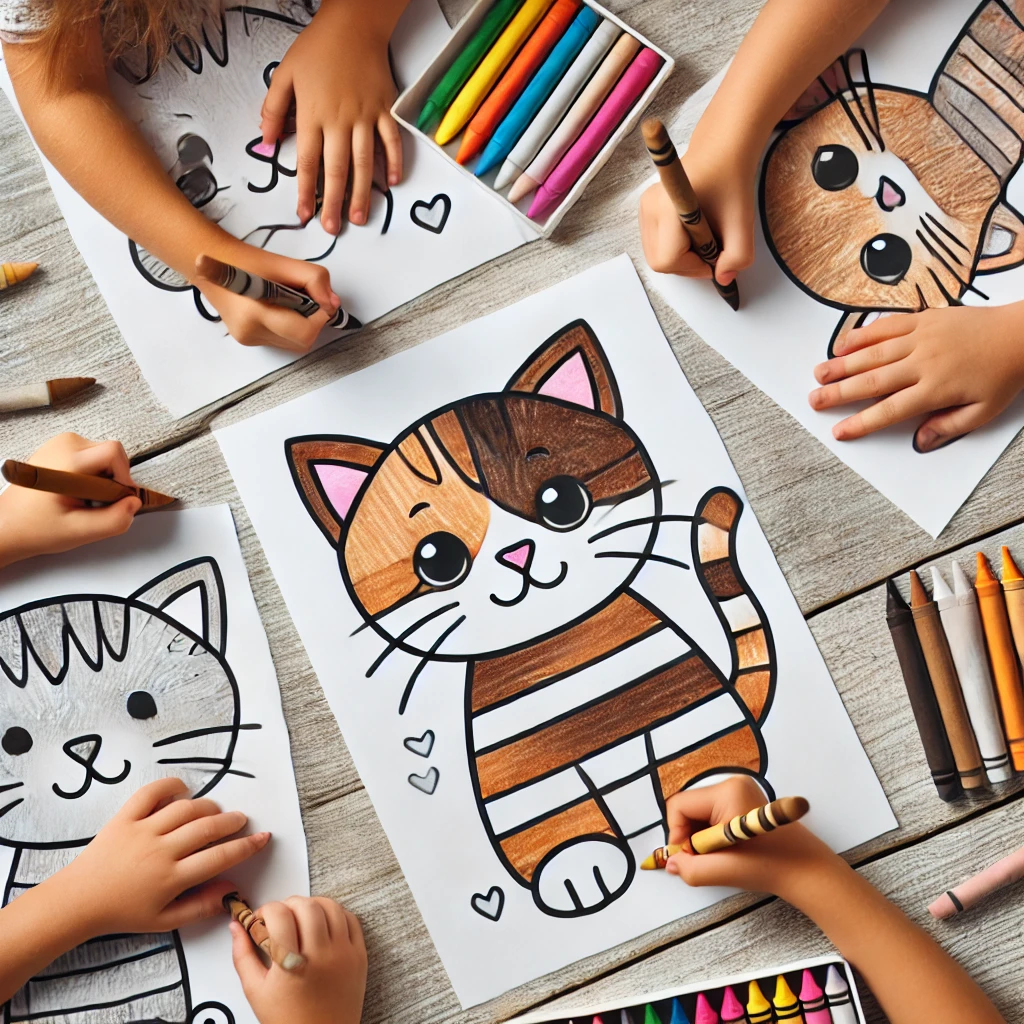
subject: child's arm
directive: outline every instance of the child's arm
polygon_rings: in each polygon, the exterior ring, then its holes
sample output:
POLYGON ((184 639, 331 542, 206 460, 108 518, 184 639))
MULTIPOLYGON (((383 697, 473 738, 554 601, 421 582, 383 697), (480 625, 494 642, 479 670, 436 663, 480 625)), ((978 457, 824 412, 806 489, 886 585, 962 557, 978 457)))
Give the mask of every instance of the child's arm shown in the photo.
MULTIPOLYGON (((85 502, 55 494, 12 485, 0 493, 0 569, 20 560, 42 554, 56 553, 127 532, 141 504, 138 498, 129 496, 105 507, 87 508, 85 502)), ((133 485, 127 455, 119 441, 92 442, 72 432, 55 436, 28 458, 31 464, 48 468, 112 478, 122 484, 133 485)))
MULTIPOLYGON (((959 964, 916 925, 802 825, 795 824, 718 853, 699 855, 680 853, 670 859, 667 869, 691 885, 721 885, 771 893, 786 900, 813 920, 863 976, 892 1024, 962 1024, 1003 1024, 1001 1015, 959 964)), ((729 820, 766 802, 763 793, 751 779, 737 777, 717 785, 689 790, 672 797, 668 803, 669 843, 683 843, 699 828, 729 820)))
POLYGON ((354 915, 329 898, 293 897, 283 902, 269 904, 260 909, 273 943, 306 956, 307 964, 293 971, 285 971, 275 963, 268 968, 244 929, 237 922, 231 921, 234 963, 246 996, 261 1024, 358 1024, 361 1016, 367 973, 367 956, 360 924, 354 915))
POLYGON ((87 940, 108 934, 166 932, 223 912, 221 899, 234 888, 228 881, 209 881, 216 875, 237 865, 265 847, 271 836, 268 832, 230 839, 247 823, 242 812, 223 812, 209 799, 186 800, 187 788, 181 780, 170 778, 156 781, 138 790, 70 865, 22 894, 0 911, 0 1005, 7 1001, 31 978, 59 956, 87 940))
POLYGON ((926 416, 914 437, 919 450, 929 452, 986 423, 1003 411, 1024 387, 1024 301, 990 308, 960 307, 928 310, 922 313, 881 317, 868 326, 850 331, 835 344, 835 357, 815 367, 815 378, 824 386, 809 393, 811 407, 823 410, 867 399, 883 399, 837 423, 831 431, 837 440, 852 440, 908 419, 926 416))
MULTIPOLYGON (((887 0, 768 0, 742 43, 722 83, 696 127, 682 161, 703 209, 723 246, 715 274, 720 283, 727 284, 753 260, 754 180, 760 157, 775 126, 812 81, 852 44, 884 7, 887 0)), ((700 277, 710 276, 710 269, 690 250, 690 242, 662 186, 656 183, 644 193, 640 205, 640 228, 646 260, 654 271, 700 277)))
POLYGON ((54 79, 44 41, 4 44, 3 52, 21 110, 39 147, 67 181, 98 212, 138 244, 191 281, 196 257, 205 253, 270 279, 304 290, 324 308, 310 318, 234 294, 204 281, 195 283, 221 315, 231 335, 244 344, 265 344, 306 352, 339 304, 325 267, 265 252, 234 238, 195 209, 159 163, 157 156, 117 105, 107 81, 98 19, 82 27, 79 45, 70 53, 60 79, 54 79))
POLYGON ((318 11, 274 71, 262 111, 261 129, 265 143, 273 144, 284 133, 293 102, 297 140, 298 217, 305 223, 314 213, 318 172, 323 161, 324 181, 321 224, 330 235, 339 233, 342 221, 342 206, 351 167, 353 171, 349 218, 356 225, 367 220, 374 165, 375 132, 379 133, 387 157, 387 184, 396 185, 402 177, 402 144, 399 130, 389 111, 396 95, 388 58, 389 40, 408 0, 323 0, 318 11))

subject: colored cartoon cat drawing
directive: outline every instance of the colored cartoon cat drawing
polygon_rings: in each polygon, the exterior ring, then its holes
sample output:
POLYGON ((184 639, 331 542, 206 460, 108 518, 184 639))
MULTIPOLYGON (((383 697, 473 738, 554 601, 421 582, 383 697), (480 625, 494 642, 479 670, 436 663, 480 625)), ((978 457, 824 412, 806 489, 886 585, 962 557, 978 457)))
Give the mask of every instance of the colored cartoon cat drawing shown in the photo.
POLYGON ((626 423, 614 375, 600 344, 585 321, 575 321, 542 344, 500 392, 470 396, 424 416, 388 444, 341 436, 307 436, 286 440, 285 451, 299 495, 338 557, 345 586, 366 621, 388 644, 368 675, 396 648, 420 659, 399 704, 403 712, 423 666, 433 659, 466 664, 465 714, 469 762, 481 818, 499 859, 545 913, 569 917, 598 911, 626 892, 636 868, 628 840, 654 828, 663 843, 665 799, 685 786, 718 773, 744 772, 763 779, 767 756, 759 728, 772 701, 776 668, 770 626, 736 565, 735 535, 743 504, 734 492, 721 488, 705 494, 692 517, 663 513, 661 480, 641 441, 626 423), (653 551, 660 525, 667 520, 691 522, 692 562, 726 636, 731 662, 723 671, 672 621, 631 586, 649 560, 691 566, 653 551))
POLYGON ((1024 222, 1005 199, 1006 185, 1020 166, 1024 141, 1024 0, 985 0, 974 12, 937 71, 927 94, 871 82, 864 51, 853 51, 818 80, 801 109, 814 111, 778 136, 763 164, 761 205, 764 233, 779 263, 796 284, 821 301, 845 311, 828 349, 844 331, 885 314, 960 304, 968 290, 985 297, 974 283, 977 276, 1017 266, 1024 260, 1024 222))
MULTIPOLYGON (((238 686, 224 657, 227 617, 222 581, 216 563, 206 558, 177 566, 126 598, 98 595, 70 595, 19 607, 0 616, 0 843, 16 850, 3 895, 4 904, 68 864, 136 789, 161 777, 182 777, 195 797, 207 793, 229 772, 239 728, 238 686), (198 587, 204 616, 201 635, 184 627, 161 609, 198 587)), ((5 1006, 4 1021, 76 1022, 80 1024, 123 1024, 140 1021, 231 1023, 232 1013, 219 1004, 192 1005, 186 963, 177 932, 169 934, 121 935, 96 938, 61 957, 25 985, 5 1006)))

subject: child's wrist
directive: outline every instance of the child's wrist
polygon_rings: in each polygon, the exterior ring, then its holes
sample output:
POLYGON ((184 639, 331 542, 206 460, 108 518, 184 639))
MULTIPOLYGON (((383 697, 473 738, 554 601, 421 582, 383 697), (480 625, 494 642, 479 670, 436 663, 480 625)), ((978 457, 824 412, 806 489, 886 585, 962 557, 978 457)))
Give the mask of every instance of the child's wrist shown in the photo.
POLYGON ((91 907, 82 895, 81 886, 76 885, 69 868, 65 868, 37 885, 22 897, 31 895, 40 902, 37 912, 41 920, 48 920, 48 939, 57 951, 56 956, 103 934, 107 931, 102 922, 98 908, 91 907))

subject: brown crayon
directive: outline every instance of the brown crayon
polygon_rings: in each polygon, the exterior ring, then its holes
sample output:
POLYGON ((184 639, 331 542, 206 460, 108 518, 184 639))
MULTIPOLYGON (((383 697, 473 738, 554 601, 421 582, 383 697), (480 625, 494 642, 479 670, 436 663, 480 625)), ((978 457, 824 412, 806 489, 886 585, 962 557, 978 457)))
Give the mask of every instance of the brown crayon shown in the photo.
POLYGON ((258 915, 236 891, 225 895, 222 900, 225 911, 244 928, 255 945, 259 948, 276 964, 286 971, 293 971, 306 964, 306 958, 299 953, 283 949, 271 940, 265 921, 262 916, 258 915))
POLYGON ((148 488, 122 484, 109 478, 57 470, 8 459, 0 467, 0 472, 7 481, 14 485, 40 490, 80 500, 110 504, 129 496, 135 496, 143 503, 140 512, 150 511, 170 504, 178 499, 148 488))
POLYGON ((981 756, 972 728, 946 636, 939 617, 938 606, 929 596, 916 571, 910 570, 911 609, 915 627, 962 786, 965 790, 986 786, 987 780, 981 756))
POLYGON ((721 252, 721 246, 701 210, 696 196, 673 144, 661 121, 653 118, 643 121, 642 132, 650 156, 658 171, 661 183, 673 204, 685 231, 690 237, 694 251, 712 270, 712 280, 718 292, 733 310, 738 310, 740 301, 736 279, 727 285, 720 284, 715 274, 715 267, 721 252))
POLYGON ((1018 771, 1024 770, 1024 694, 1002 586, 992 572, 986 556, 981 552, 976 552, 977 572, 975 585, 988 653, 1002 714, 1003 726, 1014 767, 1018 771))
POLYGON ((1018 656, 1024 659, 1024 577, 1007 547, 1002 546, 1002 583, 1009 621, 1018 656))
POLYGON ((32 262, 7 262, 0 265, 0 291, 26 281, 38 269, 38 263, 32 262))
POLYGON ((53 378, 44 382, 7 387, 0 387, 0 412, 11 412, 40 407, 58 405, 95 384, 95 378, 88 377, 53 378))

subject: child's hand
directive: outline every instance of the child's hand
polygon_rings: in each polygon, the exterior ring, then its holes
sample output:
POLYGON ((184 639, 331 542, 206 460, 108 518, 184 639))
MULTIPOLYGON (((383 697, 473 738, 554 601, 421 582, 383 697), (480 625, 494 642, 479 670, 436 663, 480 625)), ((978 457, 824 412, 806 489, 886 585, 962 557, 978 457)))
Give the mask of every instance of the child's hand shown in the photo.
POLYGON ((369 4, 325 0, 309 25, 303 30, 274 71, 262 111, 261 129, 265 143, 272 144, 285 133, 289 110, 294 101, 297 142, 298 216, 305 224, 315 213, 318 176, 322 159, 324 174, 321 225, 330 235, 341 230, 343 202, 351 163, 354 172, 348 218, 356 225, 367 221, 374 164, 375 130, 379 133, 387 156, 389 185, 398 184, 402 175, 402 145, 399 130, 389 111, 397 93, 388 62, 388 43, 395 21, 388 16, 388 2, 369 4))
POLYGON ((309 898, 295 896, 283 902, 269 904, 259 909, 274 945, 306 956, 305 965, 293 971, 286 971, 276 964, 267 967, 244 929, 237 922, 231 921, 234 963, 246 996, 261 1024, 359 1024, 367 975, 367 957, 361 928, 357 918, 334 901, 323 897, 309 898))
POLYGON ((1004 410, 1024 386, 1024 302, 988 308, 954 307, 881 317, 866 327, 852 330, 835 344, 835 357, 815 367, 815 378, 824 386, 809 393, 811 407, 820 411, 864 399, 883 399, 834 425, 832 433, 837 440, 852 440, 910 418, 927 416, 914 437, 920 451, 930 451, 988 422, 1004 410))
POLYGON ((246 824, 246 816, 239 811, 221 812, 212 799, 187 799, 188 789, 181 780, 167 777, 140 788, 102 829, 70 865, 43 883, 61 891, 60 913, 78 913, 91 935, 169 931, 223 912, 221 898, 234 888, 229 881, 208 881, 264 849, 271 836, 266 832, 230 839, 246 824))
MULTIPOLYGON (((802 878, 812 869, 839 860, 828 847, 800 824, 796 822, 750 841, 740 842, 728 850, 700 855, 680 851, 668 860, 666 871, 680 876, 690 886, 716 885, 769 893, 788 899, 802 878)), ((728 821, 768 802, 765 795, 753 780, 745 776, 736 776, 716 785, 685 790, 671 797, 667 804, 667 819, 670 830, 669 844, 687 844, 692 834, 708 826, 728 821)))
MULTIPOLYGON (((141 504, 138 498, 130 496, 108 506, 91 508, 79 500, 38 490, 11 485, 0 495, 0 568, 36 555, 57 553, 126 532, 141 504)), ((48 468, 112 478, 120 483, 132 485, 128 457, 118 441, 92 442, 74 433, 63 433, 49 440, 27 460, 31 464, 48 468)))
POLYGON ((329 272, 324 266, 271 253, 249 245, 242 245, 240 250, 222 258, 242 269, 265 278, 303 291, 322 307, 308 318, 294 311, 233 293, 198 275, 194 276, 192 282, 220 315, 231 336, 244 346, 270 346, 300 353, 309 351, 326 324, 340 306, 340 299, 332 290, 329 272))

